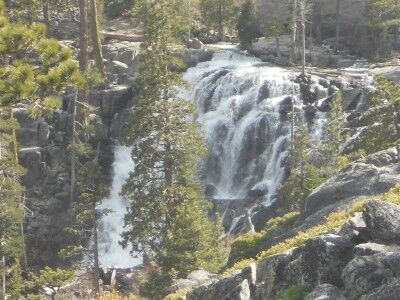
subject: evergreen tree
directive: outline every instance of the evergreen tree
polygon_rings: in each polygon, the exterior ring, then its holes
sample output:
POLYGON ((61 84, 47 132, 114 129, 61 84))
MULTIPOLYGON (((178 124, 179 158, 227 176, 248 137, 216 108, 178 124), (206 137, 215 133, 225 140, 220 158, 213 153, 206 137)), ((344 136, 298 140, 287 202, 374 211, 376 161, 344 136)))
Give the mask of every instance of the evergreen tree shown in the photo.
POLYGON ((321 176, 319 168, 312 164, 312 157, 314 146, 307 128, 303 124, 299 124, 294 134, 293 144, 289 152, 288 163, 290 174, 288 178, 280 188, 280 192, 287 203, 288 208, 298 210, 304 209, 304 204, 307 197, 315 188, 321 184, 324 180, 321 176))
POLYGON ((343 110, 341 93, 337 92, 333 97, 333 99, 330 105, 330 110, 327 122, 325 123, 323 131, 323 138, 320 144, 319 152, 320 156, 321 164, 327 171, 327 176, 331 176, 335 171, 340 153, 341 148, 346 140, 346 136, 343 132, 346 123, 345 114, 343 110))
POLYGON ((221 40, 223 39, 226 27, 230 24, 234 24, 233 20, 235 19, 235 8, 233 0, 200 0, 200 8, 202 19, 205 24, 210 27, 218 30, 219 38, 221 40))
POLYGON ((165 275, 174 271, 182 275, 187 273, 188 269, 213 266, 218 259, 219 252, 216 248, 217 241, 210 243, 206 240, 199 242, 204 236, 192 237, 198 241, 190 246, 187 240, 187 232, 198 232, 200 228, 205 228, 205 234, 209 233, 209 222, 206 217, 209 206, 201 194, 195 173, 198 159, 207 152, 200 134, 198 125, 191 121, 191 116, 194 112, 194 106, 187 101, 178 97, 175 86, 181 83, 180 76, 172 71, 177 60, 173 55, 173 48, 175 44, 175 33, 171 21, 170 0, 147 1, 147 11, 144 29, 145 41, 142 45, 141 66, 139 77, 142 89, 132 117, 131 125, 126 135, 126 143, 133 147, 132 156, 135 163, 135 168, 123 188, 123 193, 130 201, 130 206, 125 218, 126 230, 123 234, 123 246, 130 245, 133 252, 145 252, 154 256, 160 264, 165 275), (186 245, 179 254, 171 243, 171 237, 182 237, 181 245, 186 245), (183 266, 181 262, 188 260, 194 263, 190 266, 183 266), (206 262, 204 255, 207 251, 209 255, 206 262), (187 207, 198 207, 189 211, 187 207), (183 211, 189 215, 183 216, 183 211))
POLYGON ((0 202, 1 226, 0 230, 2 266, 2 293, 14 295, 16 289, 14 284, 19 276, 19 261, 25 262, 22 224, 24 219, 24 204, 22 200, 23 189, 19 182, 24 170, 18 165, 18 152, 15 131, 17 127, 17 123, 13 116, 13 106, 22 102, 29 105, 29 111, 34 116, 49 112, 60 104, 54 96, 61 92, 68 86, 82 83, 83 79, 76 64, 72 58, 72 51, 61 47, 56 40, 47 38, 45 25, 34 23, 28 24, 16 22, 11 24, 5 15, 5 7, 4 2, 0 0, 0 53, 1 57, 0 64, 0 149, 1 153, 0 162, 0 202), (13 270, 8 275, 5 270, 13 270))
POLYGON ((258 26, 257 17, 253 0, 246 0, 241 7, 240 12, 237 23, 237 28, 241 46, 244 49, 251 49, 253 40, 258 36, 258 26))
POLYGON ((95 293, 99 294, 99 272, 98 225, 100 218, 109 212, 97 208, 108 192, 107 183, 104 171, 95 158, 95 160, 87 162, 80 167, 77 180, 77 190, 79 197, 72 205, 70 212, 73 222, 71 227, 65 229, 69 233, 70 245, 61 251, 61 255, 71 261, 77 263, 82 264, 82 257, 85 257, 87 261, 85 262, 93 271, 95 284, 95 293))
POLYGON ((400 102, 400 85, 389 80, 382 76, 376 77, 376 90, 368 96, 367 101, 368 110, 364 112, 363 116, 364 123, 369 125, 366 134, 362 136, 361 143, 362 147, 367 154, 373 153, 382 150, 386 149, 399 143, 400 137, 400 124, 399 120, 400 102))
POLYGON ((284 27, 284 23, 282 21, 274 20, 276 21, 271 21, 267 23, 265 32, 266 38, 271 37, 275 38, 276 42, 277 57, 280 58, 281 58, 280 44, 280 40, 279 37, 282 33, 284 27))
POLYGON ((372 25, 384 30, 391 29, 392 27, 394 34, 395 38, 395 42, 398 43, 399 41, 399 34, 398 30, 400 26, 400 2, 396 0, 370 0, 368 7, 367 13, 370 21, 372 25))

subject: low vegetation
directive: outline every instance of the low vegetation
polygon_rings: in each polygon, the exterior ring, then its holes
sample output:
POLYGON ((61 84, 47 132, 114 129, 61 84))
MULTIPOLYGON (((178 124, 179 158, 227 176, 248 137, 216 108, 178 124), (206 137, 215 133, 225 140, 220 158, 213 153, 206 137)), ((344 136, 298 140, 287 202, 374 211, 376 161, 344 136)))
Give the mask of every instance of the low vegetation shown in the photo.
POLYGON ((189 291, 191 289, 181 289, 177 291, 171 294, 170 294, 163 298, 163 300, 176 300, 180 298, 180 297, 184 297, 189 291))
POLYGON ((278 232, 284 231, 291 227, 298 218, 300 214, 299 212, 295 211, 286 214, 272 219, 267 222, 266 227, 263 231, 256 233, 248 233, 239 237, 233 241, 227 265, 228 267, 232 266, 236 263, 245 259, 255 258, 262 248, 265 243, 270 237, 278 232))
MULTIPOLYGON (((223 275, 228 275, 253 263, 257 263, 267 257, 281 253, 296 247, 304 245, 307 240, 311 238, 328 232, 343 225, 357 213, 362 211, 366 199, 361 198, 354 201, 351 206, 339 210, 328 215, 323 223, 312 227, 302 232, 299 232, 295 235, 273 246, 266 250, 259 253, 255 259, 247 259, 237 262, 229 269, 223 275)), ((400 206, 400 184, 394 187, 384 194, 374 197, 379 200, 389 202, 400 206)))
POLYGON ((277 300, 302 300, 310 291, 309 287, 301 285, 295 285, 286 289, 279 292, 278 292, 277 296, 277 300))

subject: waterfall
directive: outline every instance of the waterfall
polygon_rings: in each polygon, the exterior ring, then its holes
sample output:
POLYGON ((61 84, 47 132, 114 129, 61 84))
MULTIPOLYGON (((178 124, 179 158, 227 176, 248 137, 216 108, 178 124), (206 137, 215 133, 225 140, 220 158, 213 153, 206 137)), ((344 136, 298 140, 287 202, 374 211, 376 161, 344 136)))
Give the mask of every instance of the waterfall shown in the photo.
MULTIPOLYGON (((220 201, 227 200, 257 200, 257 204, 268 208, 277 198, 277 191, 285 175, 285 162, 287 158, 291 135, 290 113, 292 108, 292 98, 295 106, 296 114, 305 120, 306 116, 299 86, 295 81, 298 73, 261 62, 257 59, 235 49, 220 49, 209 62, 204 62, 187 70, 183 78, 191 85, 183 96, 196 104, 198 112, 197 120, 202 125, 209 154, 203 165, 201 173, 206 185, 207 196, 220 201)), ((316 111, 310 128, 313 139, 321 139, 323 126, 326 119, 326 113, 316 111)), ((318 99, 328 99, 328 89, 320 85, 318 78, 312 78, 311 90, 318 99)), ((231 230, 240 221, 241 217, 237 215, 232 219, 231 230)))
POLYGON ((109 197, 104 199, 100 208, 113 210, 112 212, 102 218, 101 221, 99 231, 99 251, 100 265, 104 267, 132 267, 142 263, 142 259, 133 257, 130 253, 128 249, 123 249, 119 244, 124 223, 123 220, 128 204, 125 198, 120 194, 123 185, 128 177, 134 166, 130 153, 130 148, 122 146, 117 146, 114 152, 113 175, 112 184, 109 197))

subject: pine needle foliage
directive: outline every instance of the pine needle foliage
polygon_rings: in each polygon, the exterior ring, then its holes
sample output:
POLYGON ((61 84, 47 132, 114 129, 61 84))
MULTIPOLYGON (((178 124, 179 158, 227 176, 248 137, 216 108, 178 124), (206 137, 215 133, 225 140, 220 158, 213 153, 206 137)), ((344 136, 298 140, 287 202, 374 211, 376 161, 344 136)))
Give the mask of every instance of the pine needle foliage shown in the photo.
POLYGON ((142 88, 137 104, 133 113, 131 125, 125 136, 126 144, 132 146, 132 157, 135 163, 135 168, 123 188, 123 193, 130 201, 130 206, 125 217, 125 231, 123 235, 123 246, 130 245, 133 252, 146 252, 152 254, 158 261, 164 274, 173 274, 177 276, 184 276, 195 268, 214 268, 219 259, 218 242, 213 234, 218 231, 207 218, 209 205, 203 196, 196 174, 197 161, 207 152, 198 125, 191 120, 195 110, 194 105, 178 96, 176 86, 183 83, 179 74, 173 72, 175 66, 180 63, 173 54, 176 43, 176 29, 171 23, 173 19, 169 15, 174 15, 172 2, 167 0, 146 1, 146 13, 143 17, 145 41, 142 45, 141 60, 142 67, 138 78, 142 88))

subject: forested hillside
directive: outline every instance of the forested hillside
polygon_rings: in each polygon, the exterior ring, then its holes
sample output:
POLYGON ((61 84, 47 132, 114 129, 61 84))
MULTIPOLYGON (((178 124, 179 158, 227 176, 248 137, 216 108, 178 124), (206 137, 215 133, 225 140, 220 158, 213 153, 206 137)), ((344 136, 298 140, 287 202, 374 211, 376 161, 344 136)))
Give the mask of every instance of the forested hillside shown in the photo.
POLYGON ((394 0, 0 0, 0 294, 3 299, 160 299, 169 300, 332 299, 395 300, 399 298, 400 212, 400 3, 394 0))

